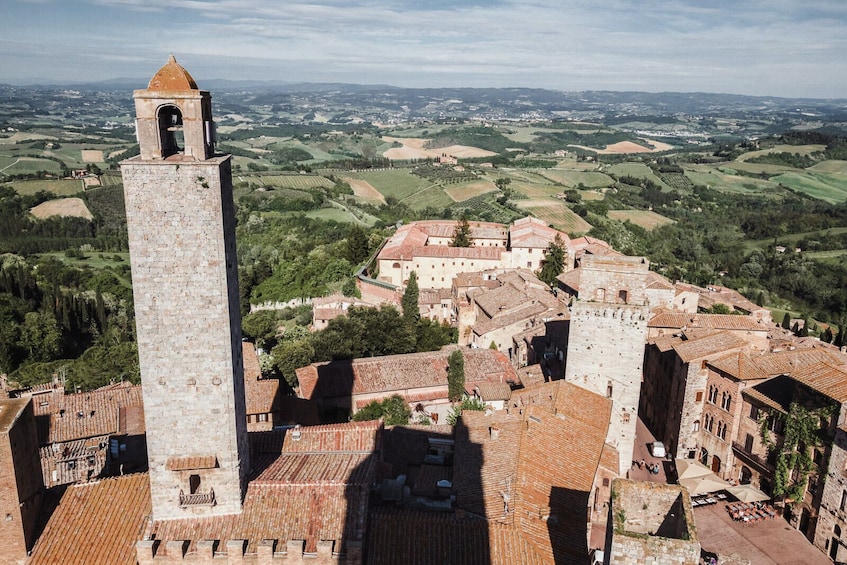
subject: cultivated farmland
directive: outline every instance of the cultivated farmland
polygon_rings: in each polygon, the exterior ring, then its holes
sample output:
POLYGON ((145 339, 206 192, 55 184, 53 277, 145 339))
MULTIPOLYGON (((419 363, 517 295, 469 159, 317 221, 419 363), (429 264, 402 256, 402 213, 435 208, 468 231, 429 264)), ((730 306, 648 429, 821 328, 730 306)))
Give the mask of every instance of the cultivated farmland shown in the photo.
POLYGON ((610 218, 621 221, 629 221, 633 224, 641 227, 649 231, 657 227, 675 222, 674 221, 653 211, 641 210, 612 210, 607 213, 610 218))
POLYGON ((574 212, 562 202, 551 199, 535 199, 518 201, 516 203, 519 208, 528 212, 551 225, 566 232, 571 235, 583 234, 589 231, 592 226, 581 217, 574 212))

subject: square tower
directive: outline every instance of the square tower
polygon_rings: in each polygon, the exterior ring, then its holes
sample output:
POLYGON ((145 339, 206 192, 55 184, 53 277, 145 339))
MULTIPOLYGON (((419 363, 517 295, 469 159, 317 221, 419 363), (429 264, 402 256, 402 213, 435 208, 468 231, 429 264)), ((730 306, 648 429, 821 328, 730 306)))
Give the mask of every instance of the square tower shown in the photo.
POLYGON ((235 237, 235 220, 229 155, 214 154, 214 129, 209 92, 199 90, 193 78, 172 58, 151 80, 147 89, 134 91, 140 155, 122 162, 139 356, 143 390, 153 516, 156 520, 240 513, 249 468, 235 237))
POLYGON ((612 399, 612 414, 606 442, 617 448, 620 455, 619 473, 623 477, 630 466, 635 442, 635 433, 650 308, 646 291, 649 263, 644 257, 610 256, 586 256, 582 259, 578 297, 571 307, 565 375, 565 380, 612 399))
POLYGON ((34 413, 31 398, 0 399, 0 549, 0 564, 24 563, 35 542, 37 519, 43 494, 43 479, 38 449, 38 443, 34 413))

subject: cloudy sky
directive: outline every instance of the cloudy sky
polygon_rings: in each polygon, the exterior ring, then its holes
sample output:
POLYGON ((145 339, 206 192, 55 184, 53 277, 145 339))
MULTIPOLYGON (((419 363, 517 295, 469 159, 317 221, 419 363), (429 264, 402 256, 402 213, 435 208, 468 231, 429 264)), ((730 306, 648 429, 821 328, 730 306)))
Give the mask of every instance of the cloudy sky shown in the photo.
POLYGON ((425 87, 456 86, 519 86, 571 90, 697 91, 813 98, 847 97, 847 3, 843 0, 456 0, 326 0, 315 2, 280 0, 3 0, 0 12, 0 82, 23 84, 41 81, 100 80, 123 77, 149 79, 172 52, 200 83, 213 78, 357 83, 425 87))

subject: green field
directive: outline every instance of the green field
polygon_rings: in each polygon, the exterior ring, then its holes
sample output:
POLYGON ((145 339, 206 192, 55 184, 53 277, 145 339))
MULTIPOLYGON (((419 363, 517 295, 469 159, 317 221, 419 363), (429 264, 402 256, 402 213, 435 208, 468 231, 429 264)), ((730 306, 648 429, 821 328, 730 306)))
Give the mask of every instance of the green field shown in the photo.
POLYGON ((34 194, 42 190, 51 192, 59 196, 70 196, 83 192, 83 185, 81 180, 63 180, 29 180, 15 181, 11 183, 16 192, 20 194, 34 194))
POLYGON ((686 175, 694 184, 704 186, 718 190, 737 193, 766 192, 776 188, 776 183, 772 181, 724 173, 715 169, 706 168, 698 170, 687 170, 686 175))
POLYGON ((819 261, 835 261, 839 262, 843 261, 846 256, 847 258, 847 249, 839 249, 835 250, 807 252, 806 256, 819 261))
POLYGON ((673 189, 662 181, 658 176, 656 176, 652 169, 646 165, 641 163, 636 163, 626 162, 608 166, 608 172, 618 177, 627 176, 642 179, 649 180, 661 187, 662 191, 672 191, 673 189))
POLYGON ((74 258, 68 257, 63 253, 45 253, 38 255, 41 257, 51 257, 61 261, 64 265, 100 270, 108 267, 113 269, 114 274, 120 281, 123 286, 131 289, 131 281, 129 277, 121 276, 119 273, 122 267, 129 267, 129 252, 107 252, 91 251, 84 254, 84 258, 74 258), (120 261, 115 259, 119 257, 120 261))
POLYGON ((51 173, 58 174, 61 170, 59 163, 49 160, 30 157, 21 157, 19 158, 4 158, 4 161, 10 161, 1 167, 0 178, 3 176, 21 174, 31 174, 40 171, 47 171, 51 173))
POLYGON ((847 161, 841 160, 827 160, 816 164, 808 169, 806 170, 815 173, 821 173, 837 175, 843 175, 847 176, 847 161))
POLYGON ((826 145, 777 145, 771 148, 748 152, 743 154, 736 158, 736 161, 745 161, 763 155, 775 153, 781 153, 798 154, 808 156, 817 152, 822 152, 826 149, 826 145))
POLYGON ((409 169, 400 168, 372 171, 344 172, 345 176, 361 179, 368 182, 385 197, 391 197, 402 200, 430 186, 433 182, 412 174, 409 169))
POLYGON ((260 175, 238 175, 239 180, 260 186, 268 186, 276 188, 285 188, 299 190, 305 190, 313 188, 329 188, 333 186, 333 182, 325 177, 317 175, 283 174, 264 174, 260 175))
POLYGON ((413 209, 418 210, 428 207, 434 207, 440 209, 448 207, 454 204, 454 200, 448 196, 440 185, 431 185, 401 200, 405 204, 413 209))
POLYGON ((547 169, 539 172, 540 174, 549 179, 562 184, 570 188, 577 187, 580 183, 586 188, 606 188, 614 185, 614 180, 604 173, 591 171, 583 171, 563 169, 547 169))
POLYGON ((613 219, 621 221, 629 221, 633 224, 641 227, 649 231, 660 226, 674 223, 674 220, 663 216, 653 211, 641 210, 610 210, 607 215, 613 219))
POLYGON ((371 226, 376 223, 377 218, 366 214, 358 213, 354 215, 350 210, 340 204, 335 202, 331 202, 332 207, 323 207, 319 209, 306 212, 306 216, 312 218, 331 221, 335 221, 341 223, 356 223, 371 226))
POLYGON ((798 191, 833 204, 844 202, 847 197, 847 181, 841 176, 837 174, 811 173, 787 173, 772 178, 771 180, 782 184, 798 191))
POLYGON ((573 236, 586 233, 593 227, 581 217, 574 212, 562 202, 554 199, 546 199, 544 200, 533 200, 517 201, 516 203, 519 208, 528 212, 551 225, 573 236))
MULTIPOLYGON (((821 230, 817 230, 780 235, 777 241, 782 244, 795 244, 802 239, 807 239, 816 236, 822 236, 827 234, 832 235, 837 235, 847 233, 847 227, 834 227, 821 230)), ((774 238, 766 238, 768 239, 750 240, 743 241, 746 249, 773 247, 774 243, 774 238)), ((828 252, 818 252, 821 253, 830 253, 828 252)))

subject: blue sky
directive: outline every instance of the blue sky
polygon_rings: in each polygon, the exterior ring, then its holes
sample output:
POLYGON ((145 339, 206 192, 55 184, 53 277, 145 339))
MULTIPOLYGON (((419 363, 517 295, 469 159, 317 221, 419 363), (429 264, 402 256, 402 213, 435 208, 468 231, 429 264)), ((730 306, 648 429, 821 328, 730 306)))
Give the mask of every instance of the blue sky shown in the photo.
POLYGON ((203 79, 376 83, 418 87, 469 86, 517 86, 572 90, 698 91, 794 97, 847 98, 847 3, 843 0, 661 0, 569 0, 562 2, 546 0, 326 0, 319 2, 271 0, 4 0, 0 9, 0 82, 19 84, 46 81, 100 80, 123 77, 149 79, 172 52, 203 87, 203 79))

